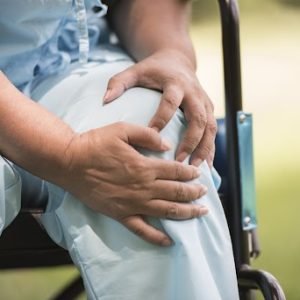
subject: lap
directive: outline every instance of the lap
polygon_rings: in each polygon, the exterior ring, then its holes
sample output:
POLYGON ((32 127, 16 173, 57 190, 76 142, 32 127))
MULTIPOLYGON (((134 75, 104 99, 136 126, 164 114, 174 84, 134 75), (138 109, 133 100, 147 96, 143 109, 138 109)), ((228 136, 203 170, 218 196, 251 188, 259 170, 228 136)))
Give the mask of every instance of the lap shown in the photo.
POLYGON ((21 204, 21 181, 19 176, 10 163, 4 158, 0 155, 0 236, 4 229, 8 226, 18 213, 20 209, 21 204))
MULTIPOLYGON (((43 218, 43 222, 48 232, 55 241, 68 249, 74 261, 81 270, 91 298, 112 299, 190 299, 236 299, 236 291, 234 269, 230 240, 223 211, 207 164, 203 163, 201 167, 202 175, 198 182, 204 183, 209 189, 208 194, 196 202, 205 204, 211 212, 203 218, 185 221, 177 221, 148 219, 153 225, 167 232, 174 241, 174 246, 164 249, 150 244, 140 239, 114 220, 94 212, 68 193, 53 185, 49 185, 50 199, 47 211, 43 218)), ((155 91, 142 88, 134 88, 127 91, 117 100, 103 107, 102 100, 109 78, 132 64, 130 61, 101 64, 92 63, 82 67, 78 66, 55 78, 50 78, 44 82, 34 91, 33 96, 42 105, 69 124, 75 131, 79 132, 121 121, 133 123, 146 126, 156 110, 160 100, 160 93, 155 91)), ((173 144, 173 150, 159 154, 144 151, 144 154, 167 159, 174 159, 176 148, 185 129, 185 122, 182 113, 178 110, 161 134, 173 144)))
POLYGON ((147 125, 148 122, 159 104, 160 96, 159 92, 143 88, 133 88, 127 91, 119 98, 115 101, 103 106, 102 99, 106 89, 108 80, 115 74, 122 71, 132 64, 131 60, 121 62, 107 63, 90 63, 83 66, 75 65, 68 71, 58 76, 54 76, 46 80, 33 92, 32 97, 49 110, 69 124, 73 129, 79 132, 106 125, 119 121, 128 121, 142 125, 147 125))

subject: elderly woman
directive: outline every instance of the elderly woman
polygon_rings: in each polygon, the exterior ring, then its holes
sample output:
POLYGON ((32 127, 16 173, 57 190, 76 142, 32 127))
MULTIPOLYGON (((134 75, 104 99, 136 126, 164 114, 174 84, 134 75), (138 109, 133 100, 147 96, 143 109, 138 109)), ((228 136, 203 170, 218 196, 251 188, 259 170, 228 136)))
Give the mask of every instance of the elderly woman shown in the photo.
POLYGON ((49 195, 47 208, 40 220, 53 240, 68 250, 74 262, 81 272, 89 299, 135 300, 140 299, 192 300, 199 299, 238 299, 235 272, 229 235, 223 211, 216 190, 217 176, 212 168, 216 127, 212 104, 196 77, 194 51, 187 32, 190 4, 188 0, 131 0, 107 1, 106 5, 99 0, 53 0, 49 1, 31 0, 22 1, 2 0, 0 12, 0 152, 0 233, 16 216, 20 207, 21 178, 25 176, 19 167, 40 178, 47 187, 49 195), (115 35, 108 29, 108 22, 115 35))

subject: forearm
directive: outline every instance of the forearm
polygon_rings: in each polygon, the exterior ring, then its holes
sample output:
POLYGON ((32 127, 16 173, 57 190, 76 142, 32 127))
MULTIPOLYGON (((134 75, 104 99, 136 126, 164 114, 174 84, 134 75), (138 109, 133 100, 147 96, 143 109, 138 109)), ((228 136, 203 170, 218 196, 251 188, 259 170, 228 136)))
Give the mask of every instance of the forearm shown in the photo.
POLYGON ((131 55, 137 60, 141 60, 158 51, 165 49, 175 50, 181 52, 187 59, 194 69, 196 68, 196 62, 193 47, 188 32, 188 27, 190 12, 190 1, 186 0, 154 0, 150 1, 144 0, 117 0, 111 8, 109 18, 112 25, 121 42, 131 55))
POLYGON ((60 182, 60 175, 68 162, 66 160, 66 153, 68 146, 74 135, 72 129, 41 106, 29 99, 17 90, 9 81, 1 71, 0 74, 0 153, 12 161, 34 174, 48 180, 56 183, 60 182))

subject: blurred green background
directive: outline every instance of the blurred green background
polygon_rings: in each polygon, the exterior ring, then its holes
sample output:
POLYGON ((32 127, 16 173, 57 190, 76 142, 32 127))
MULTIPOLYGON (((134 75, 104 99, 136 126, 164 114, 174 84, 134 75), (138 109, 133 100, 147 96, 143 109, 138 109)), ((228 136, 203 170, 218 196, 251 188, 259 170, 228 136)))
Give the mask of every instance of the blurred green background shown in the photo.
MULTIPOLYGON (((300 141, 299 137, 300 117, 300 0, 240 0, 241 22, 241 40, 244 110, 254 114, 254 144, 260 240, 263 252, 260 258, 253 262, 255 266, 270 271, 279 279, 289 300, 300 300, 300 294, 300 236, 300 141)), ((223 116, 223 79, 220 26, 216 1, 210 0, 199 0, 194 2, 191 33, 196 49, 198 60, 198 74, 202 84, 215 103, 217 116, 223 116)), ((59 287, 72 278, 77 272, 73 267, 28 271, 0 271, 0 299, 6 300, 23 299, 45 299, 59 287)))

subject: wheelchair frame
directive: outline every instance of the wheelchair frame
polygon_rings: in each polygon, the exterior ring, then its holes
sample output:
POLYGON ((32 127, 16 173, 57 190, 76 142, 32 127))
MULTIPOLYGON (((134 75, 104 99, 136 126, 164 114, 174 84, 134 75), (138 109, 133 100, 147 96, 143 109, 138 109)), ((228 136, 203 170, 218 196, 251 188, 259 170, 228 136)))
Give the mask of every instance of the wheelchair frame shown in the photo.
POLYGON ((242 222, 243 213, 242 210, 242 184, 240 170, 241 160, 239 154, 239 146, 237 121, 238 115, 242 110, 242 95, 241 72, 240 46, 239 33, 239 13, 237 0, 218 0, 221 18, 224 74, 226 114, 225 113, 226 134, 227 180, 228 185, 226 199, 227 207, 230 207, 230 214, 226 213, 227 220, 231 235, 240 291, 240 296, 242 300, 254 299, 253 294, 248 290, 255 289, 259 289, 266 300, 285 300, 285 295, 280 285, 274 276, 265 271, 252 269, 250 266, 250 256, 257 256, 260 251, 255 242, 256 238, 256 232, 244 230, 242 222), (251 240, 252 246, 249 242, 249 235, 253 235, 251 240))
MULTIPOLYGON (((251 290, 260 290, 266 300, 285 300, 284 293, 277 280, 270 273, 250 268, 250 257, 258 255, 260 251, 256 241, 256 231, 243 226, 242 188, 241 171, 241 163, 238 128, 237 120, 243 116, 242 109, 242 96, 240 62, 239 19, 238 5, 237 0, 218 0, 221 18, 223 54, 226 112, 225 121, 221 126, 226 133, 221 141, 222 152, 227 158, 222 166, 222 172, 226 179, 226 188, 221 197, 223 201, 232 240, 240 293, 240 299, 245 300, 252 300, 256 298, 251 290)), ((36 216, 44 211, 39 208, 23 208, 20 214, 4 232, 0 240, 0 269, 25 268, 53 266, 73 264, 67 252, 55 245, 41 228, 35 220, 36 216), (25 235, 22 231, 24 227, 32 233, 25 235)), ((74 300, 84 289, 80 275, 53 298, 53 300, 74 300)))

